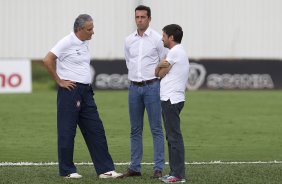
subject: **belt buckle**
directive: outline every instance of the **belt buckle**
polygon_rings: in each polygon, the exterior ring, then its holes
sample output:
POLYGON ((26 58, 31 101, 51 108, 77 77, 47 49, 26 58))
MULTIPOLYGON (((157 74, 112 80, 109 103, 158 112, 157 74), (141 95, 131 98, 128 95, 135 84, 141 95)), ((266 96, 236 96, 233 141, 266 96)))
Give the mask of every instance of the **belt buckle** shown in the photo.
POLYGON ((138 87, 139 86, 143 86, 146 85, 146 82, 144 81, 140 81, 142 82, 137 82, 138 87))

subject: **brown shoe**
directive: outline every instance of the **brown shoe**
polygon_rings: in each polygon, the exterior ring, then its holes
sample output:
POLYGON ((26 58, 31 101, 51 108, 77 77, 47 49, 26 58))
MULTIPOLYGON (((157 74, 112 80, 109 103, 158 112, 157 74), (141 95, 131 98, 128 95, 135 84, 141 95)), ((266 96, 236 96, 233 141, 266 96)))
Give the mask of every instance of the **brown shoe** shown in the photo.
POLYGON ((152 178, 158 178, 162 177, 162 171, 158 170, 155 170, 153 174, 152 178))
POLYGON ((133 177, 137 176, 141 176, 141 172, 137 172, 132 170, 128 168, 127 172, 116 178, 118 178, 133 177))

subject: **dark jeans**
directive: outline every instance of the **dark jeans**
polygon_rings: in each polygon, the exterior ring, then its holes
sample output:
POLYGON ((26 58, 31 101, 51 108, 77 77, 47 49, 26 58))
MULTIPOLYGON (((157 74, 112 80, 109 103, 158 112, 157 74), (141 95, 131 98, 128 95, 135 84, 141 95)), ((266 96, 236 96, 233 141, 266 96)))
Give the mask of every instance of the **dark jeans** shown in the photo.
POLYGON ((161 101, 163 119, 166 133, 166 139, 168 143, 168 147, 169 161, 170 171, 169 175, 181 178, 185 178, 185 155, 183 139, 180 127, 180 113, 184 105, 184 101, 176 104, 171 104, 170 100, 166 101, 161 101))
POLYGON ((100 119, 95 102, 93 98, 93 92, 92 87, 88 85, 76 84, 76 88, 70 91, 64 88, 58 87, 57 104, 58 109, 57 116, 58 142, 59 175, 64 176, 76 172, 76 168, 73 162, 74 142, 74 137, 75 139, 77 125, 79 126, 87 146, 97 174, 101 174, 109 171, 114 170, 114 165, 111 157, 108 150, 107 142, 103 125, 100 119))

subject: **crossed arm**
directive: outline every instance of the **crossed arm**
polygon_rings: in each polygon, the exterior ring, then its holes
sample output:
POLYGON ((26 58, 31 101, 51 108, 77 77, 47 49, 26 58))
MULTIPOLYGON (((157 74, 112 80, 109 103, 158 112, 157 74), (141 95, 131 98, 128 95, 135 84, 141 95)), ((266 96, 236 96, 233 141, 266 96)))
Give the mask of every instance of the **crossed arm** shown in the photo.
POLYGON ((160 78, 161 79, 168 73, 172 66, 169 62, 164 59, 157 65, 157 66, 155 70, 155 76, 160 78))

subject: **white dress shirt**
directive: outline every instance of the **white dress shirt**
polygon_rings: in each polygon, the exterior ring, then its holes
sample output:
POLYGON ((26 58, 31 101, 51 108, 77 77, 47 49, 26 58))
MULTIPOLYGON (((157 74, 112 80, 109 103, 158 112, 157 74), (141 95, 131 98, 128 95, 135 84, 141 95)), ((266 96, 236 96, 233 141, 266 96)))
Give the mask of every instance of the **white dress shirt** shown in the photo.
POLYGON ((145 32, 143 36, 138 35, 137 30, 131 34, 125 39, 125 43, 124 47, 126 64, 128 69, 128 78, 130 81, 134 81, 138 82, 142 81, 149 80, 156 78, 155 73, 155 69, 161 59, 165 58, 166 54, 169 51, 165 48, 164 48, 161 35, 149 27, 145 32))
POLYGON ((90 62, 90 56, 88 46, 88 41, 82 41, 72 32, 57 43, 51 50, 51 52, 55 54, 58 58, 57 57, 56 67, 56 71, 60 79, 66 80, 70 80, 76 82, 87 84, 91 84, 90 62))
POLYGON ((162 101, 165 101, 170 100, 172 105, 180 102, 185 101, 185 94, 186 86, 188 81, 189 67, 189 62, 188 57, 182 45, 178 44, 171 48, 167 55, 166 60, 173 66, 161 81, 160 86, 160 97, 162 101))

